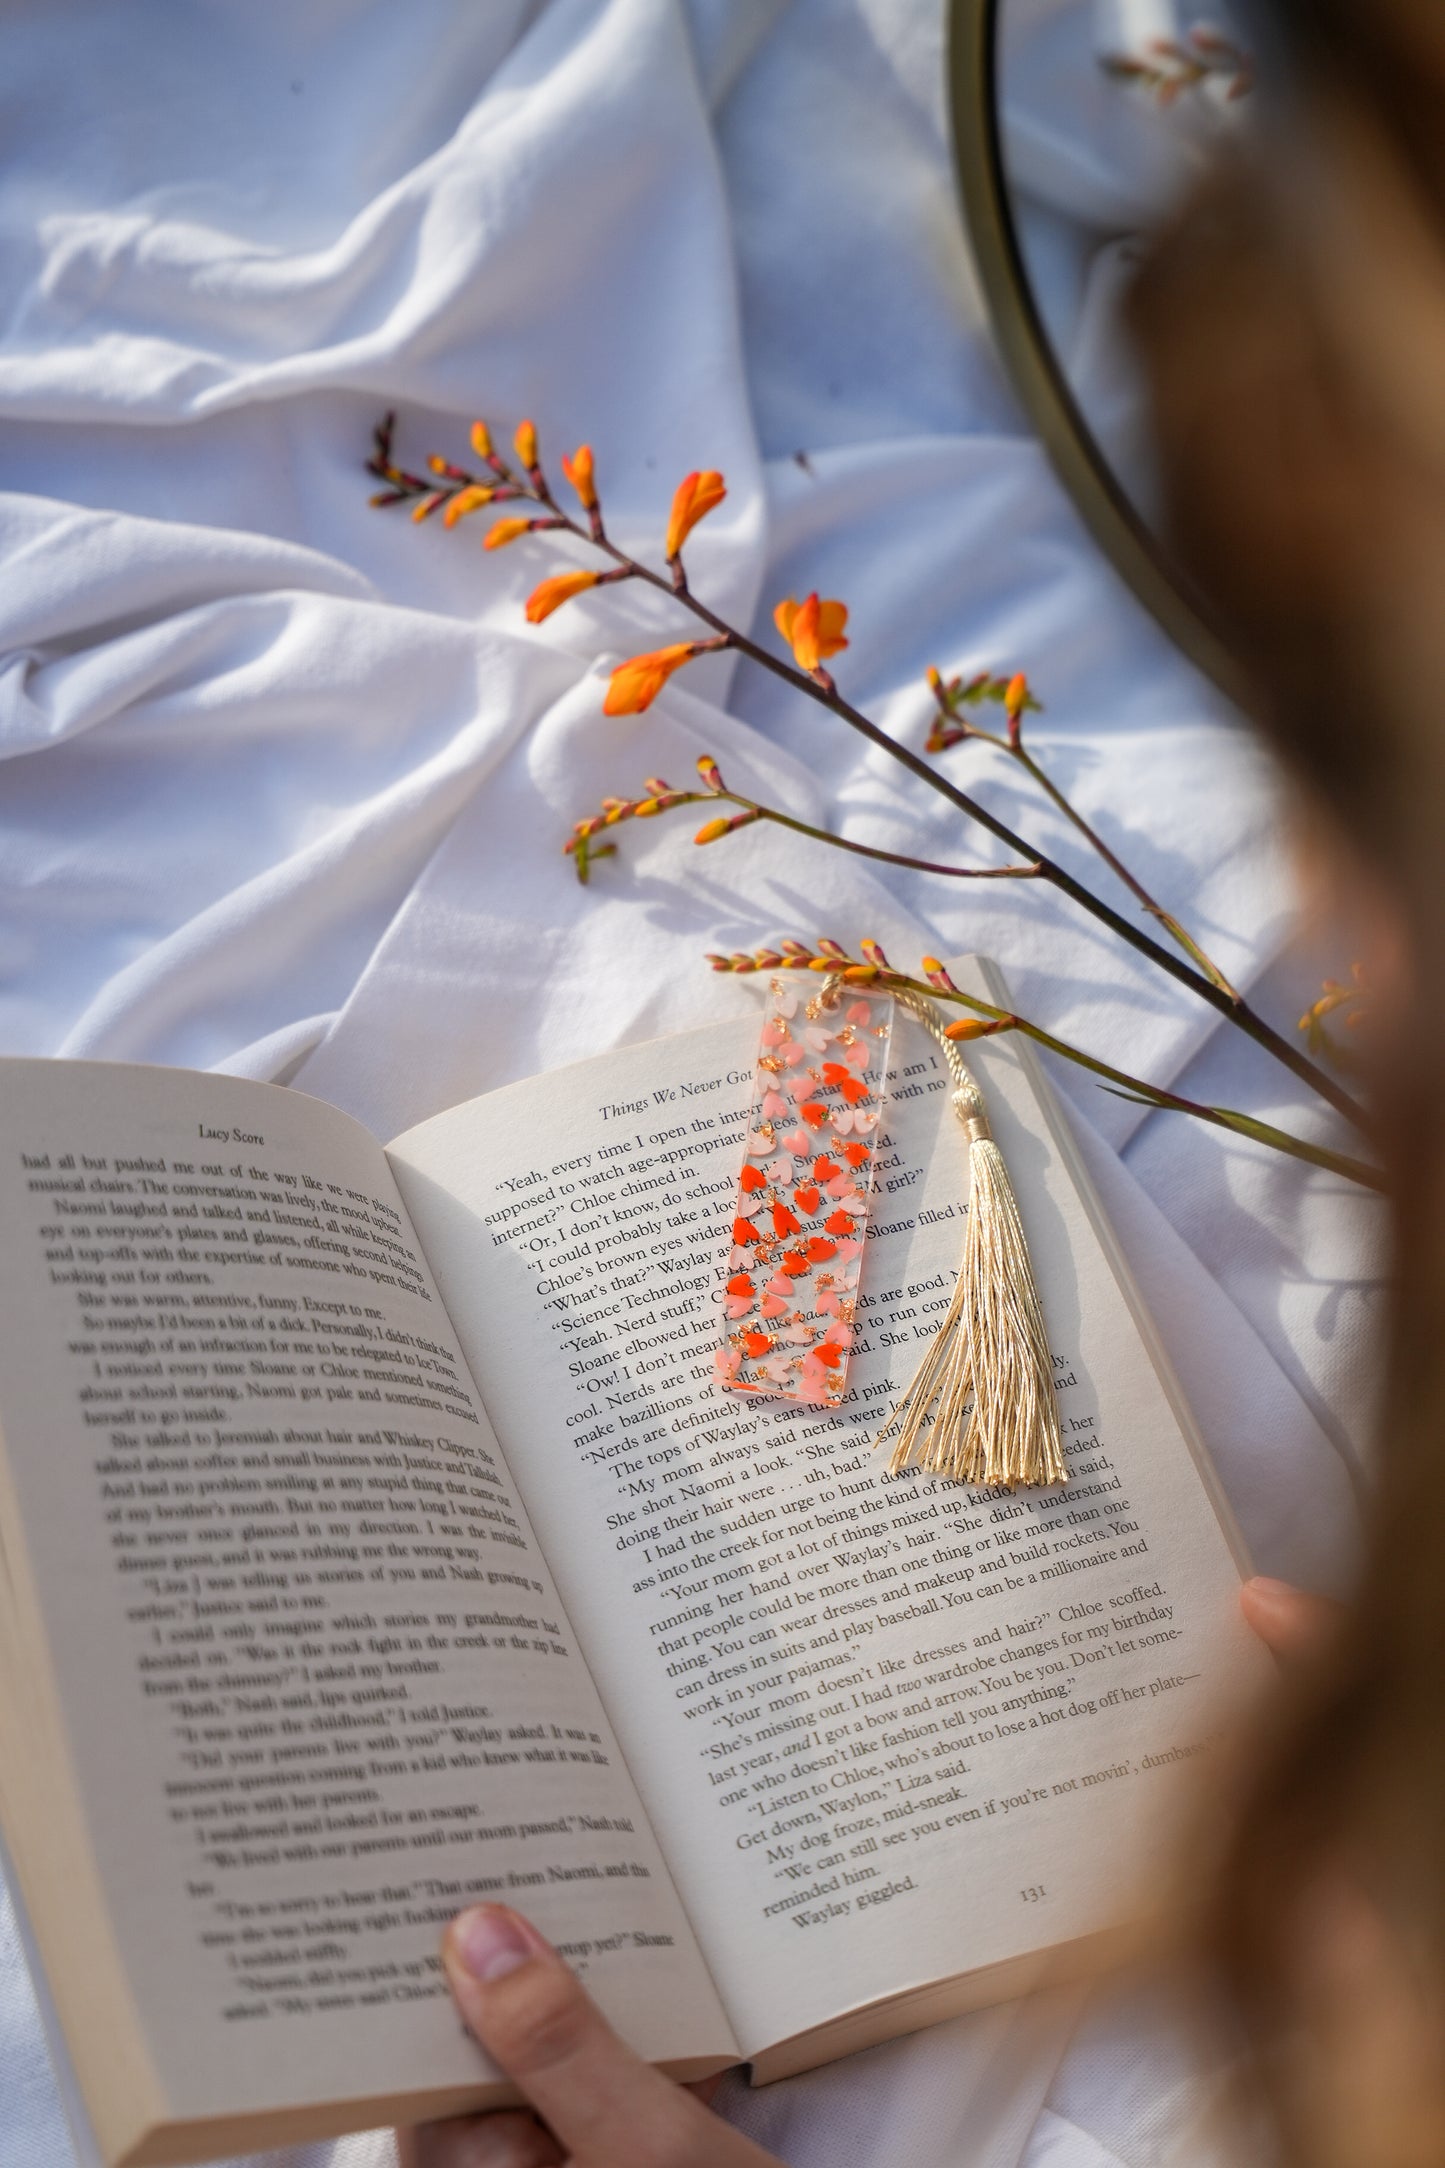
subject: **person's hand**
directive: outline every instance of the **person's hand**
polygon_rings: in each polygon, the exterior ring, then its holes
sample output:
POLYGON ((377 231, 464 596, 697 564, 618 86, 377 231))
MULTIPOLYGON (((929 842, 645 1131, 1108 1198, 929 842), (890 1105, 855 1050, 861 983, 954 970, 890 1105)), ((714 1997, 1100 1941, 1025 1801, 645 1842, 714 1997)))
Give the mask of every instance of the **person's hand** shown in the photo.
POLYGON ((461 1914, 447 1930, 442 1955, 451 1989, 466 2026, 491 2058, 517 2085, 531 2105, 425 2125, 399 2135, 401 2168, 552 2168, 563 2162, 578 2168, 781 2168, 781 2164, 715 2117, 692 2090, 675 2085, 647 2065, 617 2037, 566 1964, 530 1923, 504 1905, 480 1905, 461 1914))
POLYGON ((1328 1599, 1307 1593, 1276 1579, 1256 1576, 1242 1585, 1239 1605, 1247 1623, 1282 1664, 1293 1667, 1326 1651, 1344 1616, 1343 1606, 1328 1599))

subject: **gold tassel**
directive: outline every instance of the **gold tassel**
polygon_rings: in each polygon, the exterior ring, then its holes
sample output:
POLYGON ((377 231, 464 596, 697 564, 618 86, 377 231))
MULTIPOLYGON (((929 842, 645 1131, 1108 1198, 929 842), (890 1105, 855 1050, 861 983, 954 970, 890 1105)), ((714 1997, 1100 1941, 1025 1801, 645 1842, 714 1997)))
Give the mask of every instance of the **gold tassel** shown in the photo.
POLYGON ((1067 1482, 1049 1345, 1027 1244, 1007 1168, 991 1134, 982 1093, 930 1002, 900 989, 895 996, 944 1047, 953 1081, 952 1106, 968 1137, 971 1180, 965 1245, 960 1274, 947 1312, 916 1374, 874 1442, 880 1446, 897 1430, 889 1472, 916 1465, 930 1473, 982 1486, 1050 1485, 1067 1482))

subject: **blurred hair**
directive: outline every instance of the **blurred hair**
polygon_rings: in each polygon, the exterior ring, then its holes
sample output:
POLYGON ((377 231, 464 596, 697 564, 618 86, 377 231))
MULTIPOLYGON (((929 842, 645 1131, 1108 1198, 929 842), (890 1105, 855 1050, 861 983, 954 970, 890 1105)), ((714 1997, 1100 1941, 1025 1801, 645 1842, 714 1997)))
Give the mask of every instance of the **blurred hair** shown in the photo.
POLYGON ((1387 2168, 1445 2161, 1445 2058, 1403 2099, 1363 2007, 1355 2037, 1319 2038, 1322 1893, 1347 1886, 1381 1923, 1395 1979, 1437 2045, 1445 1986, 1445 7, 1437 0, 1276 0, 1266 9, 1288 67, 1289 109, 1267 112, 1258 140, 1206 186, 1156 248, 1131 299, 1132 324, 1150 379, 1172 543, 1248 671, 1261 730, 1398 911, 1409 958, 1411 997, 1369 1080, 1376 1145, 1390 1176, 1394 1260, 1383 1424, 1358 1611, 1337 1650, 1278 1709, 1228 1852, 1213 1913, 1208 1953, 1246 2032, 1250 2064, 1285 2159, 1387 2168))

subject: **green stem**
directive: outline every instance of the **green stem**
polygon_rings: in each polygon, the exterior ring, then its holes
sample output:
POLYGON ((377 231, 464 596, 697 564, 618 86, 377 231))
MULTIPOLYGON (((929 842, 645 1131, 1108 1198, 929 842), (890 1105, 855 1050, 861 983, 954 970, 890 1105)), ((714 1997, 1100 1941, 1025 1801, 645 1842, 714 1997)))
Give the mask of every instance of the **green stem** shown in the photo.
POLYGON ((981 880, 1029 879, 1041 877, 1041 869, 1035 864, 997 868, 966 868, 935 863, 859 843, 790 816, 733 792, 723 791, 682 793, 678 802, 692 803, 731 802, 750 811, 760 820, 774 823, 801 835, 866 858, 942 877, 981 880))
POLYGON ((1381 1172, 1362 1161, 1317 1145, 1233 1109, 1200 1103, 1148 1083, 1090 1055, 1022 1017, 953 988, 947 990, 889 971, 880 971, 878 983, 906 987, 930 999, 959 1006, 1020 1033, 1046 1049, 1097 1076, 1125 1096, 1157 1108, 1186 1113, 1199 1120, 1266 1145, 1286 1155, 1319 1166, 1378 1192, 1386 1188, 1381 1172))

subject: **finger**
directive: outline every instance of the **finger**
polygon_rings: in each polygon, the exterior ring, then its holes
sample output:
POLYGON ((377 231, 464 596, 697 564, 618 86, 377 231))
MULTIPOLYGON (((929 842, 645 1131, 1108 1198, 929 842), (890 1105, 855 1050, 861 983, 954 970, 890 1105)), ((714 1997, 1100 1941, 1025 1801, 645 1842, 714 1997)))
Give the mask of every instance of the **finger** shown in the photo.
POLYGON ((1343 1618, 1343 1607, 1329 1600, 1297 1589, 1284 1582, 1256 1576, 1242 1585, 1240 1597, 1241 1610, 1248 1624, 1282 1663, 1295 1663, 1317 1656, 1325 1649, 1343 1618))
POLYGON ((560 2168, 565 2158, 554 2137, 528 2111, 502 2111, 417 2126, 398 2134, 398 2168, 560 2168))
POLYGON ((469 2028, 493 2060, 518 2084, 565 2149, 591 2168, 762 2168, 769 2158, 707 2112, 697 2100, 650 2068, 617 2037, 563 1961, 530 1924, 505 1906, 475 1906, 451 1924, 443 1944, 443 1959, 455 1998, 469 2028))

